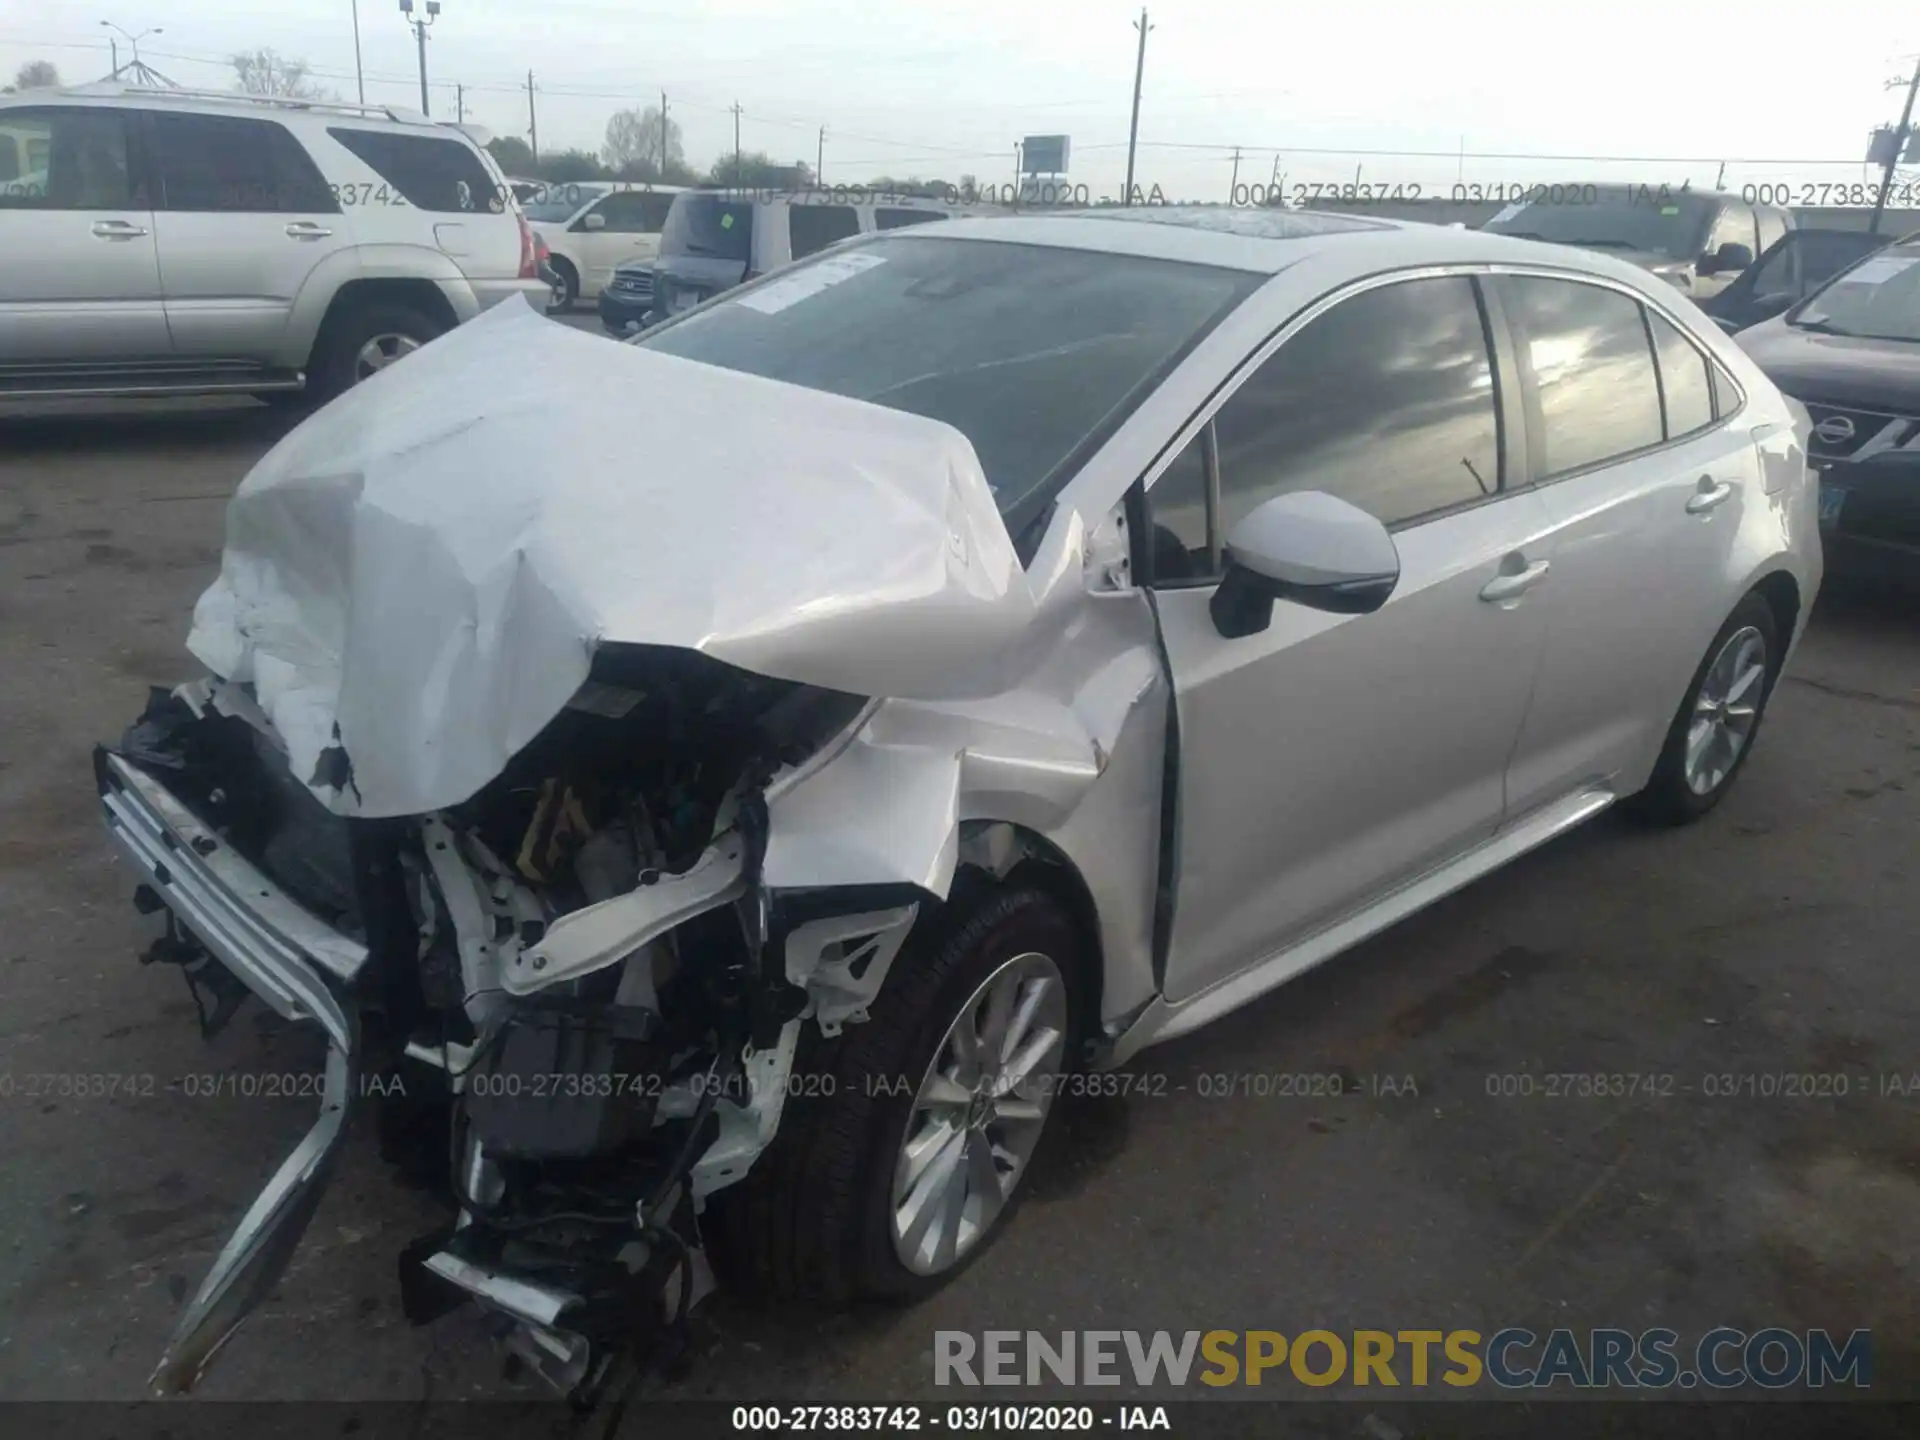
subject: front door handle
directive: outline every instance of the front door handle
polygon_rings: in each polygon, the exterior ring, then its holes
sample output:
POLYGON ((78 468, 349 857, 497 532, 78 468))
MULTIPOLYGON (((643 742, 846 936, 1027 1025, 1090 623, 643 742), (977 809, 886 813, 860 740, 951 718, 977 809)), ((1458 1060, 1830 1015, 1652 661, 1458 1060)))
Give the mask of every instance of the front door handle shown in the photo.
POLYGON ((1523 594, 1545 578, 1550 568, 1550 561, 1540 560, 1525 565, 1513 573, 1503 573, 1487 583, 1479 592, 1480 599, 1489 602, 1499 602, 1515 598, 1523 594))
POLYGON ((1703 475, 1700 479, 1696 492, 1686 503, 1686 513, 1697 515, 1707 513, 1732 498, 1736 487, 1731 483, 1716 483, 1710 475, 1703 475))
POLYGON ((134 225, 129 222, 117 220, 95 221, 91 226, 91 232, 94 237, 111 240, 123 240, 147 236, 149 232, 147 228, 134 225))
POLYGON ((313 240, 330 237, 333 232, 328 228, 312 222, 292 222, 285 227, 285 232, 289 237, 302 240, 313 240))

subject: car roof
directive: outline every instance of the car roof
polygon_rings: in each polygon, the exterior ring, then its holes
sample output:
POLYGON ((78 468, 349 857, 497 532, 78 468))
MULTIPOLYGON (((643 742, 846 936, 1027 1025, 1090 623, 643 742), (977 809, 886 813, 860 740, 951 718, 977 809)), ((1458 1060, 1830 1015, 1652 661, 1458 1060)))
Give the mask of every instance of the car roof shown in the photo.
POLYGON ((959 218, 934 229, 898 232, 902 234, 1077 249, 1171 260, 1273 274, 1313 255, 1343 251, 1368 270, 1386 270, 1424 264, 1508 264, 1551 268, 1624 280, 1643 290, 1650 286, 1647 272, 1616 257, 1559 244, 1414 221, 1316 211, 1215 206, 1146 206, 1067 214, 959 218))
POLYGON ((247 95, 234 92, 140 86, 110 80, 86 84, 26 91, 0 97, 0 109, 80 104, 147 109, 177 109, 200 113, 222 113, 260 117, 264 112, 282 115, 310 114, 328 119, 350 118, 356 123, 382 124, 465 133, 462 126, 433 120, 425 114, 398 106, 361 104, 348 101, 296 99, 247 95))

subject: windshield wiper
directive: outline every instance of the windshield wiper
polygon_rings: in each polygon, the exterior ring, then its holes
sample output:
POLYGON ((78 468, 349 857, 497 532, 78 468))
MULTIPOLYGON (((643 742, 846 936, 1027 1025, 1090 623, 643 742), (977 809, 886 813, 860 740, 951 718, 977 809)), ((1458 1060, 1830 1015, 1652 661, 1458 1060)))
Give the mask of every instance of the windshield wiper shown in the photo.
POLYGON ((1643 248, 1628 241, 1611 238, 1581 238, 1566 242, 1573 245, 1584 247, 1613 248, 1627 250, 1635 250, 1643 248))
POLYGON ((1796 328, 1815 333, 1834 335, 1844 335, 1852 333, 1835 327, 1829 320, 1819 318, 1792 320, 1788 322, 1796 328))

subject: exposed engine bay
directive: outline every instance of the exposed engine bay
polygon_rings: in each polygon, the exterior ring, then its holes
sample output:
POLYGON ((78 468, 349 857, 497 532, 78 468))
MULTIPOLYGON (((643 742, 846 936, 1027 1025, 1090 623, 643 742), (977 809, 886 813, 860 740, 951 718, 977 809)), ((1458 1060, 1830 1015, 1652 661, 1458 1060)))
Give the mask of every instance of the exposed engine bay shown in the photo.
MULTIPOLYGON (((876 991, 919 909, 911 892, 877 908, 776 902, 757 883, 770 781, 826 759, 870 711, 866 698, 752 674, 689 650, 609 646, 572 702, 480 792, 453 808, 414 819, 353 819, 328 811, 297 778, 247 687, 212 680, 161 692, 112 753, 160 782, 206 829, 318 919, 365 948, 366 962, 343 999, 357 1014, 356 1104, 375 1109, 383 1157, 440 1189, 452 1207, 447 1226, 408 1245, 400 1270, 405 1309, 419 1323, 475 1298, 499 1318, 504 1342, 558 1390, 590 1402, 623 1365, 670 1341, 710 1285, 697 1218, 709 1195, 743 1178, 776 1129, 802 1017, 833 1030, 876 991)), ((248 991, 170 910, 167 933, 144 958, 181 965, 211 1034, 248 991)), ((226 1332, 183 1345, 187 1329, 223 1302, 205 1290, 176 1338, 174 1389, 187 1387, 226 1332)), ((201 835, 190 847, 205 857, 217 843, 201 835)), ((145 886, 140 908, 164 908, 145 886)))

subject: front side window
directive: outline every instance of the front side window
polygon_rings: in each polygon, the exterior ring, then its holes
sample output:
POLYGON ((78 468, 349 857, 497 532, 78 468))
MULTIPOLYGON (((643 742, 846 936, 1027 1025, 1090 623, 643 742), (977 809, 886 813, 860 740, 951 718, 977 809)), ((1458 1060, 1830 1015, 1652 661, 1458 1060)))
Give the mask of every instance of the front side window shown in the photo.
POLYGON ((940 237, 938 226, 893 234, 805 262, 648 333, 636 342, 643 347, 942 420, 968 437, 1014 534, 1208 331, 1266 278, 1259 274, 1143 257, 940 237))
POLYGON ((1229 399, 1216 416, 1222 534, 1263 502, 1283 493, 1310 490, 1331 492, 1393 526, 1481 498, 1499 488, 1499 436, 1493 368, 1482 314, 1470 279, 1450 277, 1387 284, 1341 301, 1290 339, 1229 399))
POLYGON ((1575 281, 1530 277, 1510 277, 1502 280, 1504 308, 1519 332, 1523 380, 1532 393, 1541 433, 1540 478, 1550 478, 1661 443, 1664 427, 1652 349, 1639 302, 1621 292, 1575 281))
POLYGON ((1756 254, 1756 232, 1754 214, 1750 208, 1740 202, 1729 202, 1723 205, 1704 246, 1706 253, 1716 253, 1726 244, 1738 244, 1746 246, 1756 254))
POLYGON ((671 203, 671 197, 644 192, 614 192, 601 201, 590 213, 602 216, 607 232, 645 234, 658 233, 671 203))
POLYGON ((408 205, 438 213, 502 213, 506 200, 478 155, 468 144, 456 139, 332 126, 327 133, 369 167, 408 205))
POLYGON ((850 206, 790 204, 788 209, 791 258, 798 259, 815 253, 829 245, 859 233, 858 213, 850 206))
POLYGON ((109 108, 48 108, 0 110, 0 209, 107 210, 151 208, 149 198, 131 170, 125 115, 109 108))
POLYGON ((1758 238, 1757 255, 1764 253, 1784 237, 1787 232, 1787 223, 1783 213, 1774 209, 1760 208, 1756 210, 1758 238))
POLYGON ((270 213, 334 212, 338 206, 313 162, 285 127, 275 122, 234 117, 154 112, 149 116, 164 209, 179 212, 270 213))

